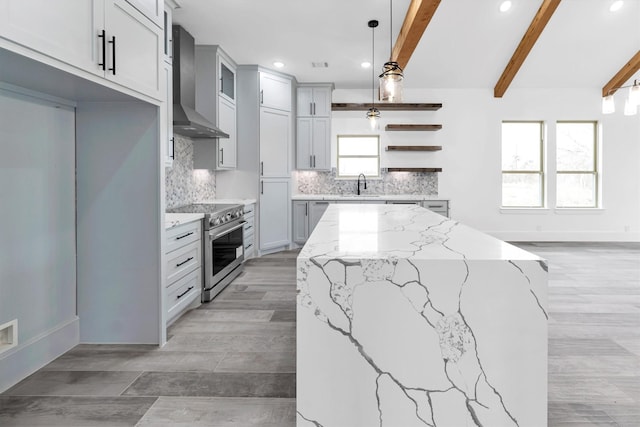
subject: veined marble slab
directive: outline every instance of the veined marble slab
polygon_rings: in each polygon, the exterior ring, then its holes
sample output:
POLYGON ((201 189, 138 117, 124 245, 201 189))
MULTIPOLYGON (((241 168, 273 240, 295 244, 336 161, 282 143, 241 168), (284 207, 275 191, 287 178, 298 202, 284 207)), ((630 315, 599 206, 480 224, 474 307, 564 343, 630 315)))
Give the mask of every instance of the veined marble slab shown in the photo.
POLYGON ((302 250, 297 261, 297 425, 322 427, 503 426, 547 426, 547 263, 539 257, 420 207, 411 205, 336 205, 330 206, 302 250))

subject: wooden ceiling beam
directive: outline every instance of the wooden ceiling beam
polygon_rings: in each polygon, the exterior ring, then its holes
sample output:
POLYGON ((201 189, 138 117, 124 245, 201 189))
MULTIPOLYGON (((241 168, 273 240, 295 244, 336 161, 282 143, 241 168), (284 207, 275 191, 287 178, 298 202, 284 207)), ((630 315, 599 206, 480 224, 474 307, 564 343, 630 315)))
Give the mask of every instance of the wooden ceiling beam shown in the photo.
POLYGON ((390 60, 398 63, 401 68, 405 68, 409 60, 437 9, 441 0, 412 0, 409 6, 402 26, 395 44, 392 51, 390 60))
POLYGON ((602 89, 602 96, 604 97, 608 95, 611 95, 616 92, 617 88, 623 86, 640 68, 640 49, 616 74, 602 89))
POLYGON ((494 89, 494 97, 501 98, 506 91, 536 42, 543 30, 558 6, 561 0, 543 0, 539 9, 503 72, 494 89))

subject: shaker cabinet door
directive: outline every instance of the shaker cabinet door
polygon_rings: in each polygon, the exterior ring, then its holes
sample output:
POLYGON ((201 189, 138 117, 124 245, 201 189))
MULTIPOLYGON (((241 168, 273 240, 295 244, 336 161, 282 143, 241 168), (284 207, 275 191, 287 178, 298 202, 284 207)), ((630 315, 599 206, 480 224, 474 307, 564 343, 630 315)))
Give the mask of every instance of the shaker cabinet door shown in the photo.
POLYGON ((4 38, 66 63, 87 71, 100 75, 104 75, 102 68, 98 64, 102 57, 102 41, 98 36, 103 29, 104 11, 102 0, 0 0, 0 37, 4 38))
POLYGON ((291 128, 290 113, 266 108, 260 108, 260 173, 262 177, 288 177, 290 174, 290 138, 291 128))
POLYGON ((267 250, 291 244, 290 243, 290 231, 291 224, 289 216, 290 179, 264 179, 260 181, 260 194, 259 198, 260 204, 260 250, 267 250))
POLYGON ((105 8, 105 25, 107 29, 107 52, 106 56, 107 68, 106 77, 124 86, 157 99, 163 99, 160 63, 163 55, 164 35, 162 29, 142 17, 139 12, 124 0, 107 0, 105 8))

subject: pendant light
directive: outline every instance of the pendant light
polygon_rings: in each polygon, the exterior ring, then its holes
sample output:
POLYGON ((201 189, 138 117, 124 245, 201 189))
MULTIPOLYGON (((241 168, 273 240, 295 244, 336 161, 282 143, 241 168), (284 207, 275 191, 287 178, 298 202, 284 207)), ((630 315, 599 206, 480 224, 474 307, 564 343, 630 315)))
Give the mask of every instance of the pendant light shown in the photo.
MULTIPOLYGON (((403 80, 404 76, 403 71, 397 62, 393 61, 388 61, 383 66, 383 72, 379 77, 379 100, 387 102, 402 102, 403 80)), ((390 0, 390 59, 392 59, 393 47, 392 36, 393 38, 392 25, 393 7, 392 0, 390 0)))
POLYGON ((375 77, 374 71, 375 49, 375 43, 374 30, 378 25, 378 20, 370 20, 368 23, 368 27, 372 29, 372 57, 371 61, 372 77, 372 100, 371 107, 367 110, 366 116, 369 121, 372 130, 377 129, 378 125, 378 120, 380 116, 380 112, 375 106, 375 89, 374 85, 375 77))

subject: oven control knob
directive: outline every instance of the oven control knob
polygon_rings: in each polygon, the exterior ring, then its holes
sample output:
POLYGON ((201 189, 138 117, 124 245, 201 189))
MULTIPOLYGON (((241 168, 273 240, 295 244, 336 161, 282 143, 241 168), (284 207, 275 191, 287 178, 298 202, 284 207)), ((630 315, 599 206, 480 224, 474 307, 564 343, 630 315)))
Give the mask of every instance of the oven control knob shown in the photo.
POLYGON ((216 226, 220 224, 220 218, 215 218, 210 222, 212 222, 214 226, 216 226))
POLYGON ((225 217, 225 221, 229 221, 232 217, 232 214, 231 213, 227 213, 227 215, 225 217))

